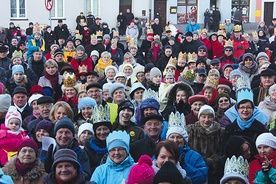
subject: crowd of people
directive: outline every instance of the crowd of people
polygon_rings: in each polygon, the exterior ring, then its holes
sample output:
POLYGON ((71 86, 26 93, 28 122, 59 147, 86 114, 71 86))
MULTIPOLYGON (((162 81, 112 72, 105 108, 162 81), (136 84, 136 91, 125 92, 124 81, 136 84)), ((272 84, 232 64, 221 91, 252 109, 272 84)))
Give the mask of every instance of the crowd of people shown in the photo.
POLYGON ((217 24, 218 30, 210 35, 207 29, 200 29, 193 20, 186 30, 177 30, 170 21, 165 27, 160 24, 160 17, 155 17, 144 29, 145 39, 140 39, 143 32, 139 27, 139 21, 128 9, 125 16, 121 11, 117 18, 119 31, 115 28, 109 29, 108 24, 93 16, 91 10, 86 17, 82 12, 76 18, 76 31, 72 35, 62 20, 58 20, 58 24, 53 31, 50 25, 41 30, 38 23, 30 23, 25 35, 12 21, 0 44, 0 167, 0 183, 30 183, 61 184, 65 183, 128 184, 156 184, 161 183, 182 184, 219 184, 276 183, 276 134, 275 119, 276 115, 275 52, 276 19, 272 20, 272 25, 267 28, 262 21, 257 30, 250 35, 243 33, 240 25, 233 25, 229 19, 225 24, 217 24), (120 35, 126 35, 126 44, 120 42, 120 35))

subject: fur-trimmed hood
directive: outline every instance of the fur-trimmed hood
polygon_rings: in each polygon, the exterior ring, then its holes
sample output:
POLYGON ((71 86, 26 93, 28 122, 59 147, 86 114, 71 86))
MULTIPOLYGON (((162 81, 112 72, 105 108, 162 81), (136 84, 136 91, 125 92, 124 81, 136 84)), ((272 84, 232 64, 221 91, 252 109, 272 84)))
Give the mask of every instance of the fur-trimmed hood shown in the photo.
MULTIPOLYGON (((44 165, 39 159, 37 159, 37 163, 32 170, 25 174, 24 179, 29 180, 33 180, 37 179, 42 176, 45 172, 44 165)), ((19 173, 16 168, 15 164, 16 162, 17 156, 16 156, 10 160, 2 169, 5 174, 10 176, 13 180, 19 180, 21 177, 19 173)))
POLYGON ((154 47, 155 43, 159 43, 158 44, 160 48, 161 49, 162 49, 162 45, 161 41, 157 40, 155 40, 151 42, 151 49, 154 47))
POLYGON ((184 82, 179 82, 175 83, 173 87, 171 89, 167 94, 168 100, 169 101, 175 102, 176 96, 177 89, 178 91, 179 89, 185 91, 187 96, 187 100, 190 96, 193 96, 194 94, 194 92, 190 85, 184 82))

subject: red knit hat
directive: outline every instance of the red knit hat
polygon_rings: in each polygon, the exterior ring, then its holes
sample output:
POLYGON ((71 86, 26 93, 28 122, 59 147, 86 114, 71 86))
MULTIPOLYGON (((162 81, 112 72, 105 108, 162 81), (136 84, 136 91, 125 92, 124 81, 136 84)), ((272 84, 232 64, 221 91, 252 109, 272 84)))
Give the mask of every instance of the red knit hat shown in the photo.
POLYGON ((0 94, 5 94, 5 86, 1 81, 0 84, 0 94))
POLYGON ((36 94, 36 93, 44 95, 43 90, 43 88, 39 85, 33 85, 35 86, 31 86, 33 87, 31 88, 29 96, 32 96, 32 94, 36 94))
POLYGON ((152 162, 151 158, 147 155, 142 155, 139 159, 137 164, 136 165, 132 167, 128 176, 128 184, 142 183, 145 184, 152 184, 154 179, 155 173, 153 168, 152 167, 152 162))
POLYGON ((208 98, 206 96, 202 95, 193 95, 195 96, 190 96, 188 100, 188 102, 191 106, 195 101, 200 101, 206 104, 208 103, 208 98))
POLYGON ((25 147, 31 147, 35 152, 37 156, 38 152, 38 147, 34 140, 27 138, 29 139, 26 139, 22 142, 21 143, 18 148, 18 154, 22 148, 25 147))
POLYGON ((231 81, 228 80, 224 78, 220 78, 218 84, 217 89, 220 89, 218 88, 223 87, 227 89, 228 93, 230 93, 232 89, 232 85, 231 81))

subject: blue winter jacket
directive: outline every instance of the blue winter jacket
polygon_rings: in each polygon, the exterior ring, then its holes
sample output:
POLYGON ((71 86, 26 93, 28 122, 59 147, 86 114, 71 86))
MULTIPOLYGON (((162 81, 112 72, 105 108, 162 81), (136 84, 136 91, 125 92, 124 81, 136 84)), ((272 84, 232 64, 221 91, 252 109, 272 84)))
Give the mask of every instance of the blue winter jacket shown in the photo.
POLYGON ((208 168, 202 156, 197 152, 193 150, 188 146, 184 146, 186 147, 180 147, 180 164, 187 174, 187 176, 191 178, 193 184, 202 184, 206 182, 207 182, 208 170, 208 168), (183 159, 184 156, 184 161, 183 159))
POLYGON ((196 23, 194 25, 190 24, 187 24, 186 28, 186 32, 193 32, 199 30, 200 30, 200 25, 196 23))
POLYGON ((115 164, 108 156, 108 158, 105 164, 103 164, 96 168, 90 180, 91 182, 95 182, 97 184, 121 184, 123 180, 127 180, 130 170, 135 164, 135 163, 132 157, 129 155, 124 161, 119 164, 115 164))

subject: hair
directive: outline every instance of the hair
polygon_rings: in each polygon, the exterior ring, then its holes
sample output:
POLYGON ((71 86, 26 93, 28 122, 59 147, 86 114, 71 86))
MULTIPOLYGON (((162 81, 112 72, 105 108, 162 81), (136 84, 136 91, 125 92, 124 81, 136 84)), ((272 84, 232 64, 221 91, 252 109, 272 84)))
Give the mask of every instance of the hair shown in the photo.
POLYGON ((101 57, 106 56, 104 55, 108 55, 111 59, 111 54, 109 52, 105 51, 101 53, 101 57))
POLYGON ((51 59, 50 59, 46 61, 44 65, 45 68, 49 66, 50 65, 52 65, 56 68, 58 68, 58 65, 56 61, 51 59))
POLYGON ((55 111, 60 107, 61 107, 65 108, 67 115, 67 117, 73 121, 74 119, 74 114, 71 107, 70 106, 67 102, 63 101, 59 101, 58 103, 57 101, 51 109, 50 113, 49 118, 52 122, 56 122, 54 115, 55 111))
POLYGON ((246 102, 250 102, 253 108, 254 108, 254 105, 252 101, 245 99, 243 100, 242 100, 237 104, 237 108, 240 108, 240 105, 246 103, 246 102))
POLYGON ((134 59, 133 55, 129 52, 126 52, 124 55, 124 61, 127 57, 131 57, 133 61, 134 59))
POLYGON ((156 147, 155 152, 155 158, 157 159, 160 153, 161 148, 163 148, 163 147, 170 153, 171 153, 175 161, 178 162, 180 155, 180 151, 178 145, 174 142, 170 140, 165 140, 160 142, 159 142, 156 147))
POLYGON ((213 117, 214 118, 215 118, 212 110, 208 109, 203 110, 200 114, 200 116, 204 114, 207 115, 212 115, 213 117))

